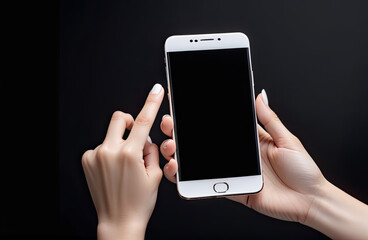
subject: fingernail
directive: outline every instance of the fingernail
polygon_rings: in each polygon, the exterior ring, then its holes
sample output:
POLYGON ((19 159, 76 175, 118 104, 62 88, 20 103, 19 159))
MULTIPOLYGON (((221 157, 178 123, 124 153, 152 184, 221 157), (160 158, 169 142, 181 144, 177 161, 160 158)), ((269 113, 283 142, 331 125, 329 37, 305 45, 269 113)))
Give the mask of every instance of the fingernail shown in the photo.
POLYGON ((162 85, 157 83, 153 86, 153 87, 151 91, 151 94, 157 94, 161 91, 162 87, 162 85))
POLYGON ((165 141, 163 145, 163 149, 166 149, 169 141, 168 139, 167 141, 165 141))
POLYGON ((152 143, 152 141, 149 135, 147 138, 147 141, 150 143, 152 143))
POLYGON ((171 115, 168 114, 164 114, 166 115, 163 115, 162 120, 167 117, 171 115))
POLYGON ((269 105, 268 101, 268 97, 266 92, 263 88, 261 92, 264 103, 268 106, 269 105))

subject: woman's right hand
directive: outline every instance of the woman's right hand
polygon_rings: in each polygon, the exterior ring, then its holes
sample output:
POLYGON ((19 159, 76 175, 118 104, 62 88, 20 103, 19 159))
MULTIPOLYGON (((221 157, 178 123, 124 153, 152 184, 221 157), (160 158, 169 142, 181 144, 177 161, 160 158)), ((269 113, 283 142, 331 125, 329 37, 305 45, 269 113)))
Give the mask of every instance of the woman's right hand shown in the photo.
MULTIPOLYGON (((256 100, 256 110, 259 121, 265 127, 258 126, 264 183, 263 189, 257 194, 234 196, 227 197, 261 213, 278 219, 297 222, 310 226, 322 232, 331 238, 342 239, 363 239, 368 236, 368 206, 350 196, 334 186, 325 179, 318 167, 303 146, 299 139, 289 132, 274 112, 269 108, 266 94, 263 90, 256 100)), ((167 179, 175 183, 178 166, 176 160, 172 158, 177 148, 171 138, 162 143, 160 149, 163 156, 169 161, 164 168, 164 174, 167 179)), ((161 129, 166 135, 172 138, 173 121, 171 117, 167 115, 162 118, 161 129)))
POLYGON ((89 150, 84 153, 82 159, 82 164, 88 185, 97 213, 98 219, 97 236, 99 240, 106 239, 144 239, 146 227, 156 204, 158 189, 162 176, 162 171, 159 165, 159 151, 157 146, 152 141, 149 134, 164 96, 164 90, 160 84, 155 84, 148 96, 144 106, 135 120, 130 114, 117 111, 113 114, 103 143, 99 145, 93 150, 89 150), (124 134, 127 130, 131 130, 127 138, 123 139, 124 134))

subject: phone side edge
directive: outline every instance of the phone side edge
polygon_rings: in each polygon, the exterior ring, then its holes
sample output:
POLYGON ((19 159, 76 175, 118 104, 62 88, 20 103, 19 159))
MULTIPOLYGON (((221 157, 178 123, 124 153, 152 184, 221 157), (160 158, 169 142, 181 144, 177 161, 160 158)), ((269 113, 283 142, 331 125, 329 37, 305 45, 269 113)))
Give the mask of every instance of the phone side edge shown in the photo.
MULTIPOLYGON (((165 67, 167 83, 168 88, 168 92, 169 106, 170 114, 173 120, 173 122, 175 125, 172 97, 171 84, 170 80, 169 65, 168 49, 166 47, 166 43, 172 39, 176 37, 176 35, 172 36, 171 36, 166 40, 165 45, 165 67)), ((180 197, 181 197, 188 200, 188 198, 187 198, 181 194, 178 186, 179 182, 179 162, 178 164, 178 170, 175 177, 176 179, 177 190, 180 197)), ((172 138, 174 141, 178 149, 178 145, 176 143, 176 135, 175 126, 174 126, 172 132, 172 138)), ((175 151, 174 155, 174 159, 177 160, 177 151, 175 151)))

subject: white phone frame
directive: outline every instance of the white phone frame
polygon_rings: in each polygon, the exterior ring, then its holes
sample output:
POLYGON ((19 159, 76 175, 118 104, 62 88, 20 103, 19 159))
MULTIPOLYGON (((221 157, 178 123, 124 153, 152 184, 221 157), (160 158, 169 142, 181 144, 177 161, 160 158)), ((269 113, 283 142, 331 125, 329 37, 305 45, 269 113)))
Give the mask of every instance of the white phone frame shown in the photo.
MULTIPOLYGON (((263 187, 263 180, 261 164, 261 158, 259 144, 258 128, 256 126, 256 132, 258 144, 259 164, 261 174, 257 175, 241 177, 224 178, 184 181, 179 181, 179 170, 177 174, 177 190, 180 196, 185 199, 194 199, 214 197, 220 197, 232 195, 254 194, 259 192, 263 187), (227 190, 225 191, 226 186, 227 184, 227 190)), ((248 37, 244 33, 238 32, 234 32, 232 33, 198 34, 192 35, 176 35, 168 37, 165 43, 165 54, 166 72, 168 85, 170 112, 171 116, 173 116, 173 110, 170 81, 170 77, 168 69, 168 52, 187 51, 223 49, 242 48, 249 48, 249 56, 251 76, 253 96, 253 107, 255 110, 254 88, 254 84, 252 67, 250 55, 250 46, 248 37)), ((173 130, 173 139, 175 142, 175 127, 173 130)), ((254 119, 257 121, 256 113, 254 119)), ((177 159, 176 152, 174 158, 177 159)))

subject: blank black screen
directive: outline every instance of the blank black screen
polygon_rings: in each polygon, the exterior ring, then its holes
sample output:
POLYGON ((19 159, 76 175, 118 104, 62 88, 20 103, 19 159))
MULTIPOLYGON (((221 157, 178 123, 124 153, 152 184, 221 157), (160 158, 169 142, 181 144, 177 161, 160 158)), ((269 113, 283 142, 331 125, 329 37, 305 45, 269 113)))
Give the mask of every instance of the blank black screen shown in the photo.
POLYGON ((174 120, 177 148, 177 158, 179 166, 179 176, 181 181, 247 176, 260 174, 257 137, 252 98, 249 57, 249 52, 248 48, 173 52, 168 52, 168 58, 174 120))

